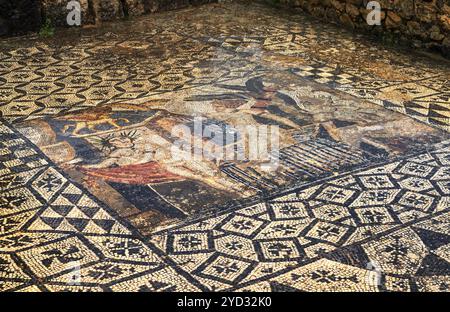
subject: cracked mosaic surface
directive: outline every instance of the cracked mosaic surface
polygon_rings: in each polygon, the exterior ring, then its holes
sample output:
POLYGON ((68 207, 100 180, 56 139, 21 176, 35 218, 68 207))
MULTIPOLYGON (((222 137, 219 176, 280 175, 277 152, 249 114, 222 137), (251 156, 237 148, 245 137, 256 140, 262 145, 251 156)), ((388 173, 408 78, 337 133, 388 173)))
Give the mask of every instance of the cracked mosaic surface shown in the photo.
POLYGON ((387 48, 300 15, 291 15, 260 6, 249 8, 237 2, 153 15, 96 30, 85 30, 82 36, 67 30, 64 40, 6 40, 0 51, 0 291, 220 291, 449 291, 450 153, 449 86, 450 66, 442 61, 387 48), (261 171, 261 162, 170 161, 166 153, 175 140, 170 131, 175 124, 193 127, 194 115, 204 123, 236 127, 244 125, 276 125, 280 127, 280 164, 275 172, 261 171), (156 162, 147 160, 154 147, 162 153, 156 162))

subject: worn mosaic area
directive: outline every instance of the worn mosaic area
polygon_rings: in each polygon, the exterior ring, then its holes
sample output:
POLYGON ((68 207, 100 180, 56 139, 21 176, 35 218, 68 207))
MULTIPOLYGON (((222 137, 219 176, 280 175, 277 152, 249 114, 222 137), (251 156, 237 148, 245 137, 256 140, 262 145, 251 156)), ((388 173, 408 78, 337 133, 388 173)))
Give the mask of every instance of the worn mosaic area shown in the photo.
MULTIPOLYGON (((267 195, 286 187, 290 187, 333 174, 340 170, 347 170, 383 161, 423 149, 423 145, 438 142, 447 136, 446 132, 421 124, 400 114, 395 114, 375 105, 341 95, 326 87, 300 79, 292 74, 266 71, 259 76, 151 96, 139 101, 108 104, 49 117, 16 123, 16 129, 27 137, 72 178, 82 184, 99 199, 111 206, 145 235, 193 215, 201 214, 207 209, 225 205, 232 200, 267 195), (202 116, 202 125, 214 124, 235 129, 248 125, 259 126, 280 126, 280 148, 279 165, 275 171, 264 171, 263 161, 229 161, 192 158, 174 162, 170 149, 181 139, 171 131, 173 127, 183 125, 192 131, 188 141, 194 142, 193 149, 202 149, 203 140, 196 140, 194 116, 202 116), (152 157, 157 149, 158 156, 152 157)), ((242 135, 226 145, 238 148, 237 143, 247 139, 242 135)), ((220 147, 225 143, 217 140, 220 147)))
POLYGON ((0 50, 0 287, 2 291, 371 291, 449 291, 450 127, 450 65, 442 60, 383 47, 329 25, 257 5, 250 10, 244 3, 225 3, 166 13, 83 32, 66 31, 64 40, 5 40, 0 50), (204 123, 232 127, 277 125, 280 129, 280 162, 275 172, 261 171, 261 161, 172 160, 168 154, 176 139, 171 131, 177 124, 192 129, 196 118, 204 123))

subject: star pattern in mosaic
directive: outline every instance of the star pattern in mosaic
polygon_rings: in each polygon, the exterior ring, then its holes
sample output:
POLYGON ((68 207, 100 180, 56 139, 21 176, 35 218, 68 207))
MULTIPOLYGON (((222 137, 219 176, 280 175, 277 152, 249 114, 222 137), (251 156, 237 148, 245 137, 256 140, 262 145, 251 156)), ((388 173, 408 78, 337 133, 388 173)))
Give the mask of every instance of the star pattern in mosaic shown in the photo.
POLYGON ((155 290, 166 288, 174 291, 185 289, 197 290, 173 269, 170 263, 164 262, 154 249, 140 239, 108 209, 100 204, 86 192, 66 179, 40 152, 3 122, 0 126, 0 140, 2 168, 0 175, 1 182, 0 249, 0 287, 1 291, 20 290, 33 286, 33 291, 43 290, 60 291, 84 291, 109 290, 111 285, 120 288, 120 284, 136 277, 149 284, 148 289, 155 290))
MULTIPOLYGON (((369 169, 362 170, 320 183, 316 183, 269 199, 262 203, 196 221, 153 236, 151 240, 162 251, 211 290, 227 290, 280 291, 288 289, 295 290, 354 291, 434 289, 430 282, 434 279, 448 280, 449 264, 444 251, 448 244, 449 200, 448 193, 439 187, 440 171, 445 165, 449 150, 449 142, 440 144, 435 151, 369 169), (381 273, 377 280, 372 280, 377 268, 381 273), (402 289, 395 289, 397 283, 402 285, 402 289), (182 248, 184 253, 175 252, 182 248)), ((447 284, 442 282, 443 290, 449 290, 447 284)))
POLYGON ((2 272, 2 290, 20 290, 33 286, 38 290, 65 291, 96 291, 111 290, 124 291, 231 290, 280 291, 293 290, 407 291, 412 290, 448 290, 448 258, 450 203, 448 188, 450 176, 447 172, 450 156, 450 142, 441 143, 427 153, 329 179, 274 196, 263 202, 186 223, 181 226, 152 235, 149 241, 141 237, 85 191, 67 179, 22 137, 6 124, 1 124, 2 160, 5 167, 2 174, 2 198, 8 198, 2 209, 0 245, 2 272))

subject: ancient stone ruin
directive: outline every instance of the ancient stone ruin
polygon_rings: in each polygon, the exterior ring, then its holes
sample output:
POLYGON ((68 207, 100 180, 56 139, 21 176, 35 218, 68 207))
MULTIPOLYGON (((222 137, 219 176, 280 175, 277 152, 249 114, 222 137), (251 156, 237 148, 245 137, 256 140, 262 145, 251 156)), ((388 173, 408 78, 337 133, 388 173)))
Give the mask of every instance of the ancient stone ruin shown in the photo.
MULTIPOLYGON (((68 13, 67 5, 70 0, 0 0, 0 36, 21 34, 30 31, 36 31, 48 18, 54 26, 67 26, 66 18, 68 13)), ((182 8, 191 5, 197 5, 216 1, 208 0, 78 0, 81 8, 82 25, 91 25, 123 18, 133 17, 156 12, 182 8)))
POLYGON ((406 41, 410 41, 417 46, 425 46, 433 48, 437 50, 442 50, 446 55, 450 54, 450 0, 378 0, 381 7, 381 25, 369 25, 366 20, 367 16, 370 11, 366 8, 370 0, 280 0, 280 3, 296 9, 305 11, 319 18, 329 21, 341 24, 359 31, 363 31, 386 34, 391 34, 406 41))

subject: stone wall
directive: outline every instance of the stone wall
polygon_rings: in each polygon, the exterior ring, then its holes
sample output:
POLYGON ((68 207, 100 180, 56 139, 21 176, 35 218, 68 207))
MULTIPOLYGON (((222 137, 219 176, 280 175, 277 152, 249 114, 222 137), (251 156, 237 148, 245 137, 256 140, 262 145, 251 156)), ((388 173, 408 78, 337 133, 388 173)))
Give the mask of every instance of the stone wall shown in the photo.
MULTIPOLYGON (((67 26, 66 18, 69 12, 67 5, 70 0, 0 0, 0 36, 21 34, 30 31, 37 31, 45 21, 50 20, 52 26, 67 26)), ((133 17, 155 12, 175 9, 212 2, 217 2, 217 0, 76 0, 80 3, 82 15, 82 25, 87 25, 98 24, 104 21, 109 21, 129 17, 133 17)))
POLYGON ((341 24, 354 29, 376 33, 383 37, 388 37, 395 40, 399 39, 414 46, 419 46, 431 48, 441 51, 445 56, 450 56, 450 0, 378 0, 382 10, 381 19, 381 25, 376 25, 370 26, 366 21, 367 14, 370 12, 367 8, 367 3, 371 0, 268 0, 273 1, 308 12, 313 15, 325 20, 341 24))
MULTIPOLYGON (((81 3, 82 17, 82 25, 97 24, 103 21, 109 21, 129 17, 133 17, 156 12, 182 8, 191 5, 197 5, 212 2, 216 0, 77 0, 81 3)), ((66 18, 68 11, 65 7, 70 0, 41 0, 43 16, 50 18, 56 26, 66 26, 66 18)))

